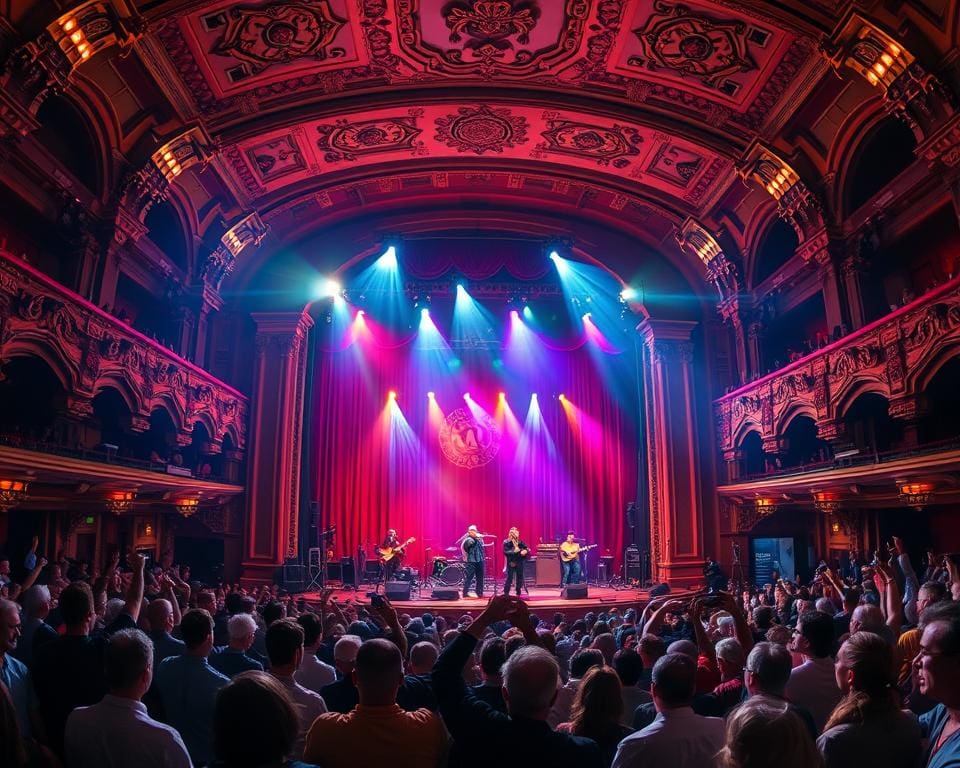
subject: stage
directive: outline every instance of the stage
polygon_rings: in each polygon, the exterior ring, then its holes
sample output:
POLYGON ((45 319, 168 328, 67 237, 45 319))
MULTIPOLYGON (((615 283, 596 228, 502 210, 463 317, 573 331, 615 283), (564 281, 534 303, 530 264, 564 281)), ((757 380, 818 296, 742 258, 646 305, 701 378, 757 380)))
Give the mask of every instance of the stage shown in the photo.
MULTIPOLYGON (((648 602, 648 591, 633 588, 623 589, 589 585, 587 597, 580 599, 563 599, 559 587, 543 587, 531 586, 528 593, 522 596, 529 604, 532 612, 547 621, 556 612, 563 612, 568 620, 580 618, 589 611, 600 612, 615 607, 622 611, 632 607, 640 609, 648 602)), ((425 612, 457 618, 465 613, 477 616, 494 592, 487 591, 484 598, 462 598, 451 600, 431 600, 432 587, 421 589, 421 597, 408 600, 392 600, 392 604, 399 613, 408 613, 414 617, 425 612)), ((369 604, 368 592, 373 590, 369 587, 363 586, 359 589, 335 587, 333 597, 342 604, 351 599, 358 604, 369 604)), ((298 595, 314 606, 319 602, 320 592, 312 591, 298 595)))

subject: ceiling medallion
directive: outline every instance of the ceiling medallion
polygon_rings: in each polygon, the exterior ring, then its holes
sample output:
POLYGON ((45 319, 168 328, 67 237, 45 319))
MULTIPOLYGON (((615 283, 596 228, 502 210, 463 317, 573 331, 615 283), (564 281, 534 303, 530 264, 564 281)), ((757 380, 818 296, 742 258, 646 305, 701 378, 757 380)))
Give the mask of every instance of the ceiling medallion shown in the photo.
POLYGON ((739 84, 729 79, 734 75, 759 69, 748 51, 748 27, 744 22, 736 19, 715 19, 705 15, 694 15, 688 6, 658 0, 654 5, 655 11, 641 28, 632 30, 643 48, 643 56, 630 57, 629 64, 650 70, 665 69, 672 70, 680 75, 696 78, 704 85, 732 97, 739 88, 739 84))
POLYGON ((228 25, 221 38, 213 48, 213 53, 249 62, 253 73, 257 73, 274 64, 288 63, 297 59, 314 58, 321 61, 346 55, 345 49, 329 47, 347 21, 334 14, 327 0, 316 0, 310 3, 276 3, 260 7, 245 6, 230 8, 228 25))
POLYGON ((522 116, 512 116, 509 109, 483 106, 476 108, 460 107, 457 114, 436 119, 437 132, 435 139, 460 152, 473 152, 479 155, 487 152, 503 153, 504 148, 511 148, 527 142, 527 120, 522 116))

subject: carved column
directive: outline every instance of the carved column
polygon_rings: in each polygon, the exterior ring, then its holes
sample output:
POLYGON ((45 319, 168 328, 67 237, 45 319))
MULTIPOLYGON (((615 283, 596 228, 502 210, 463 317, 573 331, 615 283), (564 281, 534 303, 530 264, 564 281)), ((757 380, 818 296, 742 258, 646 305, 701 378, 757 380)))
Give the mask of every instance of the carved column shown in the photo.
POLYGON ((844 260, 841 265, 842 282, 845 290, 851 325, 849 330, 855 330, 866 324, 866 311, 864 303, 864 290, 863 281, 867 278, 869 266, 868 262, 858 255, 851 255, 844 260))
POLYGON ((223 300, 217 290, 205 283, 202 287, 197 318, 194 330, 194 337, 188 353, 192 355, 193 361, 201 367, 205 365, 206 355, 211 317, 214 313, 219 312, 223 305, 223 300))
POLYGON ((762 344, 765 332, 764 324, 760 320, 755 320, 749 324, 747 334, 747 353, 749 360, 750 372, 754 375, 759 375, 764 371, 763 362, 763 355, 762 344))
POLYGON ((249 453, 247 511, 242 580, 247 583, 271 581, 277 568, 288 558, 297 556, 298 549, 299 499, 303 410, 307 352, 306 338, 313 321, 306 313, 256 313, 252 315, 257 327, 253 395, 250 423, 252 446, 249 453))
POLYGON ((646 320, 637 327, 643 338, 645 401, 648 450, 649 508, 651 519, 652 566, 654 579, 665 581, 696 581, 701 579, 704 556, 704 504, 701 492, 701 477, 696 377, 693 366, 693 346, 689 337, 696 322, 646 320))
POLYGON ((727 300, 721 301, 718 307, 722 319, 729 325, 733 332, 734 351, 737 363, 737 379, 740 385, 746 384, 748 374, 747 351, 746 337, 740 312, 738 297, 735 296, 727 300))

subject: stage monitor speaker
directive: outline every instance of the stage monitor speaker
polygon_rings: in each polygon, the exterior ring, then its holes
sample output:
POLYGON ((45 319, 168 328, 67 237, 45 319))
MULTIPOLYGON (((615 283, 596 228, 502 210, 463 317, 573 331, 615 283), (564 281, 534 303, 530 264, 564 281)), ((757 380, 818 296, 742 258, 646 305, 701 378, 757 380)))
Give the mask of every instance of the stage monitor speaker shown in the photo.
POLYGON ((392 601, 409 601, 411 597, 411 584, 407 582, 390 581, 385 584, 385 596, 392 601))
POLYGON ((554 557, 548 557, 542 558, 538 557, 536 560, 536 586, 559 586, 561 579, 561 569, 559 560, 554 557))
POLYGON ((459 600, 460 596, 460 593, 458 589, 451 589, 437 588, 432 591, 431 596, 431 600, 459 600))
POLYGON ((562 599, 584 599, 588 597, 588 590, 586 584, 571 584, 563 587, 562 592, 562 599))
POLYGON ((349 557, 342 557, 340 561, 340 576, 342 585, 346 585, 357 586, 355 572, 355 564, 353 559, 349 557))
POLYGON ((304 586, 303 573, 304 569, 302 565, 298 564, 284 564, 283 569, 283 585, 285 590, 289 592, 298 592, 302 590, 304 586))
POLYGON ((649 597, 652 598, 658 597, 666 595, 670 593, 670 585, 667 583, 662 583, 655 586, 650 590, 649 597))

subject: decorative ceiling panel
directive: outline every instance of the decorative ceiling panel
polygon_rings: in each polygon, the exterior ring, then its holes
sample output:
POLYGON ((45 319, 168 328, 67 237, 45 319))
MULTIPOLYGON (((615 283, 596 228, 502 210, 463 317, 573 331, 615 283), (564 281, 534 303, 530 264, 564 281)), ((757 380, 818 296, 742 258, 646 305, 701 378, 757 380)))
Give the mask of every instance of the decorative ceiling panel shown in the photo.
POLYGON ((728 103, 741 111, 751 103, 783 57, 793 38, 784 31, 740 13, 705 2, 675 2, 671 0, 634 0, 627 9, 616 46, 608 63, 610 70, 631 78, 651 80, 697 91, 707 97, 728 103))
POLYGON ((723 174, 730 171, 731 161, 683 139, 643 126, 572 111, 558 111, 498 104, 446 103, 404 108, 388 108, 316 120, 281 129, 225 147, 224 154, 230 171, 246 193, 255 199, 300 182, 339 171, 403 159, 427 158, 434 163, 452 158, 539 161, 600 174, 626 185, 651 190, 695 207, 723 174))
POLYGON ((607 103, 650 104, 694 125, 728 126, 742 135, 759 127, 772 106, 787 92, 805 62, 815 53, 814 40, 790 33, 768 17, 753 17, 732 2, 653 0, 254 0, 244 4, 218 0, 183 17, 157 22, 152 29, 201 112, 215 121, 222 113, 255 115, 268 104, 271 111, 293 99, 332 97, 352 91, 423 89, 448 85, 508 83, 547 92, 602 96, 607 103))
POLYGON ((217 100, 275 82, 292 80, 307 74, 316 75, 331 70, 365 66, 370 62, 356 3, 349 0, 305 0, 300 1, 274 0, 244 4, 223 0, 182 18, 179 24, 179 30, 213 97, 217 100))

